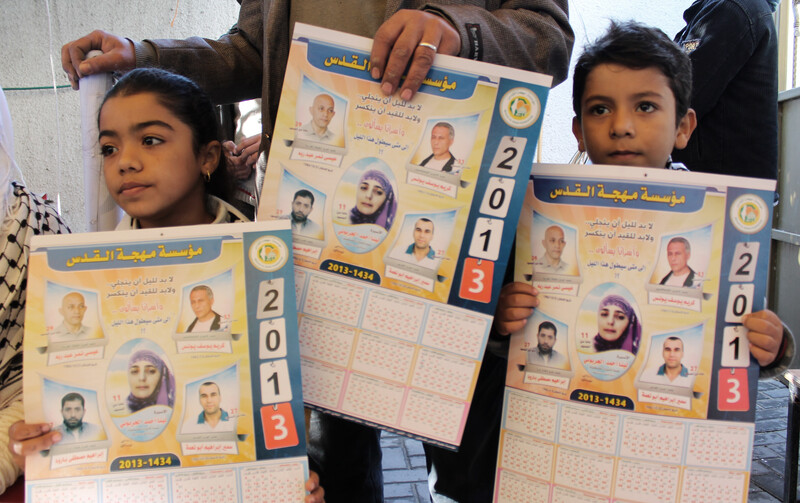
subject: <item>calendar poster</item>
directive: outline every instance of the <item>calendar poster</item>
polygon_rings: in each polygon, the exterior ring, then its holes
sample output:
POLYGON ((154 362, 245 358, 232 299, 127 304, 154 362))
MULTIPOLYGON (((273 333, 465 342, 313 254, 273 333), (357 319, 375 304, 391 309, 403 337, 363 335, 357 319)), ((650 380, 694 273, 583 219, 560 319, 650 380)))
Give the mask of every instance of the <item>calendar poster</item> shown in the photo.
POLYGON ((26 459, 26 502, 79 502, 302 501, 308 472, 291 253, 291 233, 286 222, 265 222, 35 237, 31 246, 24 345, 25 420, 29 423, 50 423, 63 439, 41 454, 26 459))
POLYGON ((307 404, 349 418, 453 448, 459 444, 507 262, 540 129, 551 77, 440 55, 412 101, 384 95, 369 73, 371 40, 298 24, 295 29, 259 210, 259 218, 292 222, 304 395, 307 404))
POLYGON ((523 329, 511 337, 495 494, 496 502, 546 501, 725 502, 746 501, 753 444, 758 365, 751 359, 742 316, 765 308, 774 181, 676 171, 607 166, 534 166, 518 228, 515 280, 531 283, 539 290, 540 304, 523 329))

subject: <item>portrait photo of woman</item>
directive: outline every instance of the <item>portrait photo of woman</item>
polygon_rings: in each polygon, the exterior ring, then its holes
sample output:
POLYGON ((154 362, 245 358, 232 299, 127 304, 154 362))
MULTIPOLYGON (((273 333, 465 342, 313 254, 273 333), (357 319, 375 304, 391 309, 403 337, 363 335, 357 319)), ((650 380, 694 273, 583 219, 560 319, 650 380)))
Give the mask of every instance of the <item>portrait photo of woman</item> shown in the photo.
POLYGON ((126 400, 129 411, 133 413, 150 406, 157 405, 173 406, 175 397, 175 379, 164 361, 153 351, 146 349, 141 349, 132 354, 128 362, 127 375, 130 392, 126 400))
POLYGON ((641 326, 638 318, 633 308, 627 300, 620 295, 609 294, 600 301, 597 314, 597 334, 593 339, 594 351, 599 352, 614 350, 625 350, 635 355, 638 351, 641 337, 641 326))
POLYGON ((367 223, 379 225, 388 231, 392 225, 397 209, 397 202, 394 190, 387 176, 378 169, 368 169, 360 177, 356 190, 355 206, 349 211, 349 220, 351 224, 360 224, 367 223))
POLYGON ((150 339, 134 338, 123 343, 117 350, 109 363, 106 378, 105 389, 108 411, 114 424, 123 435, 135 441, 143 442, 151 440, 161 434, 167 426, 174 411, 176 395, 176 385, 175 373, 165 349, 150 339))

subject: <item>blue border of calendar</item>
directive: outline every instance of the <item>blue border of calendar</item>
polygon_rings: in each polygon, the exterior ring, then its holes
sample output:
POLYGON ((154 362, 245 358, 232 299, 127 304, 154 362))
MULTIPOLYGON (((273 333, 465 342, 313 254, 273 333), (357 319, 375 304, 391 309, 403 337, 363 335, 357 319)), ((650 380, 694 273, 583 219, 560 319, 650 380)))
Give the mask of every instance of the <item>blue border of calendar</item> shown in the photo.
POLYGON ((522 208, 544 116, 549 90, 550 88, 501 77, 498 87, 489 131, 476 185, 475 196, 472 201, 469 216, 449 297, 448 304, 488 314, 493 316, 513 248, 517 225, 522 208), (513 178, 515 184, 507 214, 504 219, 501 246, 498 257, 494 264, 494 270, 491 287, 490 301, 486 303, 462 298, 460 294, 465 259, 470 256, 469 251, 472 240, 478 238, 475 234, 477 218, 494 218, 479 212, 490 178, 499 176, 490 172, 491 164, 504 136, 525 137, 527 142, 520 159, 519 166, 513 178), (525 129, 516 129, 505 123, 500 112, 501 102, 506 93, 514 88, 526 88, 535 94, 540 103, 540 111, 538 119, 525 129))
MULTIPOLYGON (((306 441, 298 331, 297 313, 295 297, 294 264, 290 256, 281 268, 273 272, 263 272, 254 267, 249 258, 250 245, 268 233, 262 232, 244 232, 242 236, 243 245, 242 249, 244 266, 245 292, 247 307, 251 385, 253 401, 254 427, 256 458, 260 460, 306 456, 306 441), (260 365, 271 360, 261 359, 259 352, 259 332, 261 322, 271 318, 258 318, 259 286, 261 282, 282 278, 284 299, 282 317, 285 321, 285 332, 287 352, 285 357, 279 357, 288 363, 291 392, 291 406, 298 442, 296 446, 270 450, 266 448, 264 431, 260 411, 263 406, 261 400, 262 377, 260 373, 260 365)), ((292 235, 290 230, 279 230, 269 234, 283 240, 288 250, 292 251, 292 235)))
POLYGON ((747 411, 720 411, 717 407, 719 379, 719 372, 723 368, 721 361, 724 327, 737 325, 725 322, 725 317, 731 286, 738 283, 729 281, 730 268, 733 262, 736 244, 740 242, 760 243, 753 283, 754 287, 752 313, 766 308, 767 281, 769 266, 774 192, 767 190, 757 190, 729 185, 726 196, 726 206, 723 242, 722 269, 719 274, 719 296, 716 321, 716 335, 714 347, 713 375, 707 419, 755 422, 755 408, 759 370, 758 363, 751 357, 747 372, 749 388, 749 406, 747 411), (736 229, 732 223, 731 208, 738 197, 748 194, 755 195, 765 202, 768 215, 766 223, 761 230, 753 234, 747 234, 736 229))

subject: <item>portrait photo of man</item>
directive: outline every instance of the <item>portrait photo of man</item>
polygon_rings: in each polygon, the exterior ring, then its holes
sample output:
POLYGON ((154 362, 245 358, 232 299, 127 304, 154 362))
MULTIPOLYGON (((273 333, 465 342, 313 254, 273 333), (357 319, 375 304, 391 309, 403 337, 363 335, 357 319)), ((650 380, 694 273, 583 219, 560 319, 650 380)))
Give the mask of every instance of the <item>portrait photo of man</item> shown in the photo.
POLYGON ((562 368, 566 368, 568 362, 566 356, 560 353, 554 349, 557 338, 557 329, 554 323, 549 321, 545 321, 539 324, 537 331, 537 346, 527 350, 527 364, 538 364, 550 367, 562 368))
POLYGON ((74 291, 68 293, 63 297, 58 311, 62 318, 62 322, 48 334, 50 342, 62 342, 86 339, 92 337, 92 330, 82 323, 87 310, 86 302, 84 296, 78 292, 74 291))
POLYGON ((695 272, 688 264, 691 254, 691 247, 689 241, 683 237, 674 237, 668 242, 667 249, 667 260, 671 271, 660 280, 660 285, 683 287, 695 287, 699 286, 699 282, 695 272))
POLYGON ((564 230, 559 225, 551 225, 546 229, 541 243, 543 247, 544 253, 535 263, 535 272, 565 273, 568 267, 568 263, 561 259, 566 243, 564 230))
POLYGON ((420 165, 427 168, 448 173, 454 173, 461 170, 454 166, 456 158, 450 150, 455 138, 455 129, 449 122, 437 122, 431 130, 431 135, 430 140, 432 153, 427 157, 421 161, 420 165))
POLYGON ((658 369, 656 373, 657 378, 656 382, 678 386, 686 387, 691 385, 691 379, 689 375, 687 367, 683 365, 682 361, 684 356, 684 344, 681 338, 675 336, 671 336, 666 338, 662 346, 662 355, 664 362, 658 369))
POLYGON ((336 136, 336 134, 330 130, 329 126, 335 114, 335 103, 333 97, 328 94, 323 93, 315 96, 309 109, 310 115, 310 119, 299 128, 296 135, 298 139, 308 140, 317 142, 332 143, 336 136))
POLYGON ((296 234, 318 238, 323 236, 323 232, 321 226, 309 218, 309 216, 313 210, 314 206, 315 198, 313 193, 306 189, 299 189, 293 196, 290 216, 291 222, 292 232, 296 234))
POLYGON ((422 265, 430 264, 435 258, 435 252, 431 245, 431 242, 434 236, 434 222, 426 217, 422 217, 415 222, 413 232, 413 242, 407 247, 405 252, 408 257, 409 261, 419 263, 422 265))
POLYGON ((81 394, 74 392, 70 392, 63 396, 61 400, 61 411, 63 422, 53 428, 62 434, 62 440, 58 443, 62 444, 93 441, 105 439, 105 435, 102 429, 96 425, 90 423, 83 420, 85 413, 85 399, 81 394))
POLYGON ((197 421, 198 428, 207 431, 228 431, 232 429, 232 423, 229 422, 229 414, 220 407, 222 398, 219 386, 215 381, 206 381, 200 385, 198 392, 199 398, 199 402, 203 410, 198 414, 197 421))
POLYGON ((213 290, 209 287, 205 285, 198 285, 191 289, 189 297, 191 308, 194 313, 195 317, 186 330, 188 332, 211 332, 221 330, 221 316, 213 310, 214 298, 213 290))

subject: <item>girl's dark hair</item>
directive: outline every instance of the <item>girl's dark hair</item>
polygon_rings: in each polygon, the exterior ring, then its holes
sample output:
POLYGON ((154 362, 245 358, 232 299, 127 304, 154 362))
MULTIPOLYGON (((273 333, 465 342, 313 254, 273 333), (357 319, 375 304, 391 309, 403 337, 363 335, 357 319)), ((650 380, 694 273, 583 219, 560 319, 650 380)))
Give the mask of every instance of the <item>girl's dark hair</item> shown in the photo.
POLYGON ((573 109, 577 117, 581 121, 581 104, 588 75, 593 69, 602 64, 614 64, 637 70, 648 68, 657 68, 667 79, 676 103, 676 125, 685 116, 690 105, 692 89, 692 69, 690 59, 677 44, 672 41, 663 31, 634 21, 622 22, 612 21, 608 31, 593 43, 586 46, 576 64, 573 79, 573 109))
MULTIPOLYGON (((177 74, 157 68, 139 68, 126 73, 105 95, 101 108, 109 98, 130 96, 145 93, 152 93, 161 105, 171 112, 192 130, 193 150, 195 155, 199 154, 201 146, 205 145, 212 141, 221 141, 220 128, 215 107, 206 93, 192 80, 177 74)), ((206 193, 227 201, 232 193, 232 183, 227 170, 227 161, 222 150, 217 167, 205 183, 206 193)))

